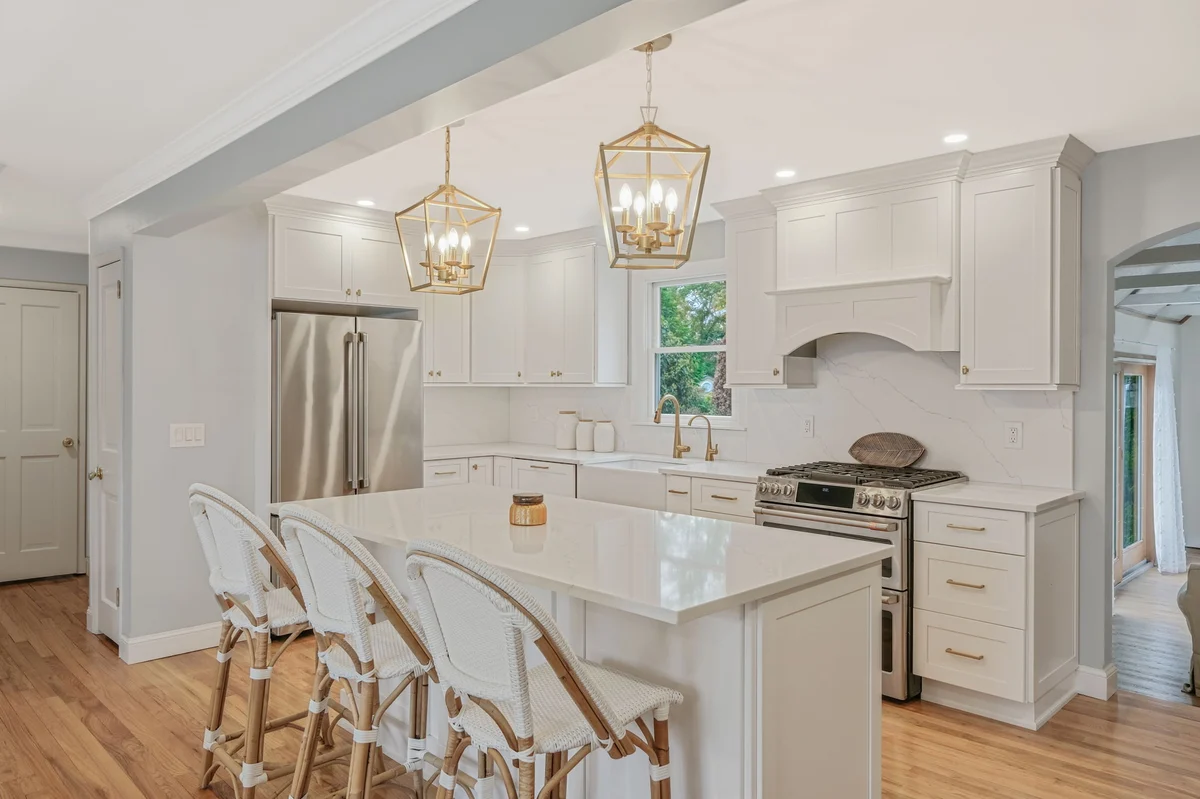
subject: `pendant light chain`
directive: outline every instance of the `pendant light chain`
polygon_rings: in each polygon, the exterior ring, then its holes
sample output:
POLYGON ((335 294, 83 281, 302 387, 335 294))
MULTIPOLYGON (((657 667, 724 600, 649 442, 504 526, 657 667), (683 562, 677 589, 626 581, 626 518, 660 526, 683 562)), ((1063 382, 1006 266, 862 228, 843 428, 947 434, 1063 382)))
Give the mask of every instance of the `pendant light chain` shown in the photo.
POLYGON ((444 185, 450 185, 450 139, 451 135, 449 125, 445 129, 445 170, 444 185))

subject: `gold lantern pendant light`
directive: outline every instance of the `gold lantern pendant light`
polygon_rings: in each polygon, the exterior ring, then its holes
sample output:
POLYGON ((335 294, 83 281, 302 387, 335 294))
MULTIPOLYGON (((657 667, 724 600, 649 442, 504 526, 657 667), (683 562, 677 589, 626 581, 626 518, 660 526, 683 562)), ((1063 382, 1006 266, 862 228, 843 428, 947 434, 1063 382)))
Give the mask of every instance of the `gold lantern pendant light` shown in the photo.
POLYGON ((608 144, 600 144, 595 180, 611 267, 634 269, 676 269, 689 260, 711 151, 709 147, 701 147, 658 126, 656 122, 657 107, 652 104, 652 58, 655 51, 664 49, 672 42, 669 34, 634 49, 645 54, 646 84, 646 105, 641 108, 643 124, 633 132, 608 144))
POLYGON ((482 290, 485 284, 499 225, 501 209, 487 204, 453 185, 450 180, 450 125, 445 130, 445 165, 444 182, 432 193, 408 208, 394 215, 411 291, 459 295, 482 290), (483 251, 482 260, 477 254, 483 251))

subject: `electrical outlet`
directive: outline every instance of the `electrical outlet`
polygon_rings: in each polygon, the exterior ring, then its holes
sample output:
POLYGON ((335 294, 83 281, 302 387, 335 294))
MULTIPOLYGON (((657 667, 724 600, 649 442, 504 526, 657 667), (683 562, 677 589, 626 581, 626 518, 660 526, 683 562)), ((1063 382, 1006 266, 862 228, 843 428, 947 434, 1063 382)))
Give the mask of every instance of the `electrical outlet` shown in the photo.
POLYGON ((1006 422, 1004 425, 1004 444, 1006 448, 1019 449, 1023 449, 1023 424, 1019 422, 1006 422))
POLYGON ((801 418, 801 436, 805 438, 814 438, 814 416, 805 416, 801 418))
POLYGON ((170 424, 170 447, 203 447, 205 443, 205 424, 170 424))

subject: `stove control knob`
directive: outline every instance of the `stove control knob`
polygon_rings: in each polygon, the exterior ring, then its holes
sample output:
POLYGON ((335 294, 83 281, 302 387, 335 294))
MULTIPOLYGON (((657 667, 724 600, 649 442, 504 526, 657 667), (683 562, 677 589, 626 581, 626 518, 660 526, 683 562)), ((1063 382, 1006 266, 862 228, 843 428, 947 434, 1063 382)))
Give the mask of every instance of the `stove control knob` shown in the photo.
POLYGON ((872 506, 876 508, 880 508, 884 506, 884 498, 882 494, 876 493, 871 496, 871 502, 872 506))
POLYGON ((779 496, 782 492, 782 487, 778 484, 772 484, 770 487, 770 491, 772 495, 779 496))
POLYGON ((889 496, 886 500, 886 507, 891 510, 895 510, 899 509, 901 505, 901 501, 899 497, 892 495, 894 496, 889 496))
POLYGON ((764 494, 768 493, 769 485, 766 481, 760 481, 757 486, 760 493, 764 494))
POLYGON ((869 495, 865 492, 859 492, 856 497, 856 504, 860 506, 866 506, 870 503, 870 499, 869 495))
POLYGON ((794 492, 794 487, 788 483, 783 486, 783 495, 786 497, 791 497, 794 492))

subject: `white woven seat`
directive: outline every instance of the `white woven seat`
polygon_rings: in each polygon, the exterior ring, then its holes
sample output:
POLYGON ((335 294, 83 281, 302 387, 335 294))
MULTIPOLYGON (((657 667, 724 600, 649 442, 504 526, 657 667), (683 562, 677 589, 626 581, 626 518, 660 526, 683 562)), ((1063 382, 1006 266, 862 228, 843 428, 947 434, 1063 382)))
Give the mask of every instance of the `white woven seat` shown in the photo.
MULTIPOLYGON (((375 670, 377 678, 390 679, 420 671, 420 663, 396 630, 389 622, 383 621, 372 625, 369 629, 371 647, 374 657, 375 670)), ((339 647, 332 647, 326 652, 325 663, 331 676, 336 679, 345 678, 351 679, 357 675, 357 671, 348 654, 339 647)))
MULTIPOLYGON (((266 591, 265 600, 268 623, 271 631, 308 623, 305 610, 291 591, 285 588, 272 587, 266 591)), ((249 620, 241 609, 236 606, 227 611, 226 616, 236 628, 247 630, 253 629, 255 625, 249 620)))
MULTIPOLYGON (((592 729, 549 664, 542 664, 527 671, 533 720, 534 752, 538 754, 564 751, 590 745, 594 739, 592 729)), ((683 698, 677 691, 648 683, 617 671, 580 659, 579 668, 608 700, 617 721, 623 728, 633 724, 638 718, 659 708, 681 703, 683 698)), ((495 721, 479 706, 467 701, 459 717, 460 723, 476 745, 503 750, 509 746, 495 721)), ((510 703, 497 701, 496 705, 506 717, 511 717, 516 710, 510 703)))

